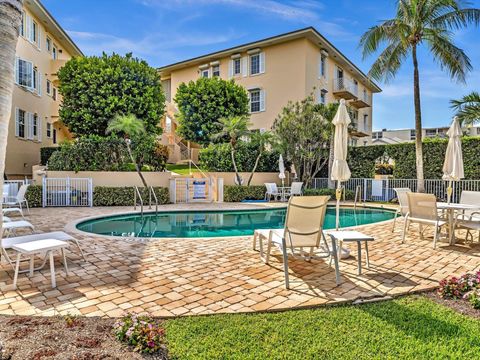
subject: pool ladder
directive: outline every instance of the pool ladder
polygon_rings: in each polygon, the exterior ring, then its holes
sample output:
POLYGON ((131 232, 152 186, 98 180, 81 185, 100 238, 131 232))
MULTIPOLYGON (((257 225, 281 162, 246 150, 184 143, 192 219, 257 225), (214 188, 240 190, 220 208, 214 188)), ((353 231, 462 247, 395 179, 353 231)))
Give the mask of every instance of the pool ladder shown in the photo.
MULTIPOLYGON (((144 209, 144 202, 140 191, 138 186, 135 186, 134 199, 134 210, 136 210, 137 206, 140 205, 141 210, 141 214, 143 217, 144 209)), ((155 207, 155 213, 158 213, 158 199, 152 186, 148 186, 149 198, 149 209, 152 209, 152 200, 154 201, 155 207)))

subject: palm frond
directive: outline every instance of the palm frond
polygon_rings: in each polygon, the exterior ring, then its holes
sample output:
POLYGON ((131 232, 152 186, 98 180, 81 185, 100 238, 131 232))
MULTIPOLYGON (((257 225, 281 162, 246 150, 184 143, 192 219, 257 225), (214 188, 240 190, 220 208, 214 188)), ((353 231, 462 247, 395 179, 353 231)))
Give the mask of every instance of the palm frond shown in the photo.
POLYGON ((109 122, 107 129, 107 133, 112 133, 123 134, 128 137, 133 136, 139 136, 145 133, 145 128, 144 123, 133 114, 129 114, 127 115, 118 115, 113 119, 109 122))
POLYGON ((381 53, 377 59, 373 64, 368 74, 375 80, 383 80, 384 82, 388 82, 393 79, 409 52, 410 48, 399 42, 391 44, 381 53))
POLYGON ((460 121, 464 124, 471 124, 475 123, 480 122, 480 94, 476 91, 466 95, 460 99, 456 100, 454 99, 450 100, 451 107, 457 111, 456 115, 458 116, 460 121))
POLYGON ((461 29, 473 23, 476 27, 480 25, 480 9, 472 8, 466 9, 460 9, 455 11, 451 11, 441 15, 435 18, 431 23, 433 27, 441 27, 447 29, 461 29))
POLYGON ((385 20, 382 24, 372 27, 368 30, 361 36, 359 45, 362 49, 362 54, 364 59, 370 55, 376 52, 383 43, 390 43, 397 40, 400 34, 400 26, 394 18, 390 20, 385 20))

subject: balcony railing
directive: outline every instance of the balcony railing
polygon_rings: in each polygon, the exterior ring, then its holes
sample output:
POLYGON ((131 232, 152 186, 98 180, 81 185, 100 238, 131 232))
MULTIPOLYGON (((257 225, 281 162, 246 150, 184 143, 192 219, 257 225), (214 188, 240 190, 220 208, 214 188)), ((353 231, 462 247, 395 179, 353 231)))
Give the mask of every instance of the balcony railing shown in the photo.
POLYGON ((335 78, 334 80, 333 93, 347 100, 349 99, 353 99, 357 98, 358 90, 358 84, 356 84, 352 81, 343 77, 339 78, 335 78))
POLYGON ((358 109, 367 107, 371 106, 370 98, 367 93, 362 93, 360 96, 353 100, 350 104, 356 108, 358 109))

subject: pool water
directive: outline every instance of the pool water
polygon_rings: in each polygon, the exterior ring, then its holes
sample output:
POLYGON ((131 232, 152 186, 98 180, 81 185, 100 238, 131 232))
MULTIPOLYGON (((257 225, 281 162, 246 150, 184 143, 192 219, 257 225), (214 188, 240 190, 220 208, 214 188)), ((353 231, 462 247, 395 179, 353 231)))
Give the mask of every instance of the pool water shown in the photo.
MULTIPOLYGON (((186 212, 182 211, 154 213, 148 213, 143 215, 135 214, 119 215, 84 221, 78 224, 77 228, 83 231, 102 235, 138 237, 144 238, 151 237, 193 238, 198 237, 215 237, 252 235, 255 229, 270 229, 283 228, 286 214, 286 208, 247 210, 197 211, 186 212)), ((368 224, 393 219, 395 215, 393 211, 371 208, 340 208, 340 226, 344 227, 368 224)), ((331 229, 335 227, 335 207, 327 207, 324 229, 331 229)))

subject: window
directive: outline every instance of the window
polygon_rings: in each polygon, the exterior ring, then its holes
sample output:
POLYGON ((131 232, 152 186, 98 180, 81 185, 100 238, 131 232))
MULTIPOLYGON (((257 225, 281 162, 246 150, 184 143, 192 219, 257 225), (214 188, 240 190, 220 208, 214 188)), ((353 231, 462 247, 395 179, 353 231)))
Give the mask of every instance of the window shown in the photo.
POLYGON ((357 146, 357 141, 359 140, 352 138, 350 138, 349 145, 354 147, 357 146))
POLYGON ((320 57, 319 73, 321 77, 326 77, 326 56, 322 54, 320 57))
POLYGON ((57 142, 57 133, 56 129, 53 129, 53 144, 56 144, 57 142))
POLYGON ((326 103, 326 95, 328 91, 324 89, 321 89, 320 93, 320 97, 319 101, 320 103, 325 105, 326 103))
POLYGON ((38 69, 39 68, 35 67, 33 69, 33 87, 34 89, 38 89, 38 69))
POLYGON ((241 73, 241 58, 237 58, 233 60, 233 75, 240 75, 241 73))
POLYGON ((253 113, 263 111, 265 110, 265 91, 262 89, 251 89, 253 90, 249 90, 250 106, 250 112, 253 113))
POLYGON ((25 23, 26 25, 25 20, 26 20, 25 18, 25 14, 22 10, 21 19, 21 25, 20 23, 19 33, 21 36, 25 36, 25 23))
POLYGON ((212 76, 215 77, 219 77, 220 75, 220 66, 218 65, 214 65, 212 68, 212 76))
POLYGON ((38 25, 35 21, 31 20, 30 26, 30 30, 29 37, 30 42, 34 43, 38 43, 38 25))
POLYGON ((416 131, 414 130, 410 130, 410 140, 415 140, 416 138, 416 131))
POLYGON ((57 89, 54 87, 52 87, 52 97, 55 102, 57 99, 57 89))
POLYGON ((373 132, 372 135, 372 139, 379 139, 383 138, 383 132, 379 131, 377 132, 373 132))
POLYGON ((437 135, 437 129, 426 129, 426 137, 436 137, 437 135))
POLYGON ((46 37, 46 48, 48 52, 50 52, 52 47, 52 42, 50 38, 48 37, 46 37))
POLYGON ((55 44, 54 44, 52 48, 52 57, 55 61, 56 60, 58 55, 57 52, 57 48, 55 44))
POLYGON ((252 75, 259 74, 260 72, 260 54, 250 55, 250 74, 252 75))
POLYGON ((363 116, 363 129, 364 131, 368 131, 369 127, 368 124, 368 116, 369 115, 365 114, 363 116))
POLYGON ((32 121, 32 132, 31 137, 37 137, 38 135, 38 116, 37 114, 33 114, 32 121))
POLYGON ((209 76, 209 70, 208 68, 206 69, 202 69, 201 72, 201 77, 208 78, 209 76))
POLYGON ((16 136, 21 138, 25 138, 25 127, 26 113, 25 111, 20 109, 16 109, 16 126, 15 128, 16 132, 16 136))
POLYGON ((476 130, 477 135, 480 135, 480 127, 477 127, 476 130))
POLYGON ((46 128, 46 132, 47 138, 51 138, 52 136, 52 124, 48 122, 47 121, 46 128))
POLYGON ((52 88, 51 81, 47 79, 46 82, 46 90, 47 94, 51 96, 52 94, 52 88))

